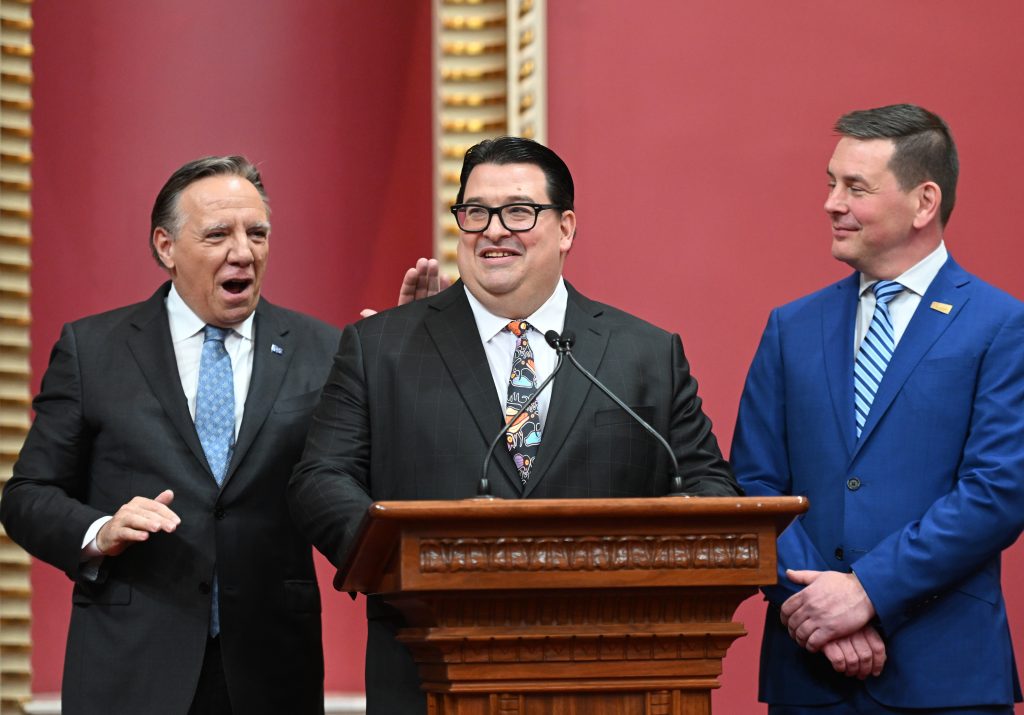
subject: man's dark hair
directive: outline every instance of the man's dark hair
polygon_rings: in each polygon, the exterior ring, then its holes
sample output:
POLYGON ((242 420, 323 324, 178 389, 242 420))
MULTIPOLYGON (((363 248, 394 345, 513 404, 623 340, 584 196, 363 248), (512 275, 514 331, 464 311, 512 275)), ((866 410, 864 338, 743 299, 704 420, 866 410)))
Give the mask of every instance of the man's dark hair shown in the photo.
POLYGON ((880 139, 891 139, 896 146, 888 166, 905 192, 925 181, 934 181, 941 189, 940 221, 946 226, 955 204, 959 165, 956 147, 949 127, 941 117, 919 106, 907 104, 898 104, 878 108, 851 112, 839 118, 834 129, 841 135, 861 140, 880 139))
POLYGON ((150 245, 154 257, 160 266, 164 266, 157 253, 151 237, 158 227, 167 231, 175 239, 181 227, 181 218, 178 208, 181 195, 188 186, 202 179, 215 176, 237 176, 245 179, 254 185, 262 200, 268 216, 270 212, 269 202, 261 178, 259 170, 243 156, 208 156, 188 162, 173 173, 157 195, 151 214, 150 245))
POLYGON ((518 137, 505 136, 497 138, 483 140, 469 149, 465 156, 460 178, 460 188, 457 196, 456 204, 463 201, 467 181, 472 170, 480 164, 495 164, 500 165, 518 163, 537 165, 544 173, 547 181, 547 191, 551 203, 563 210, 574 210, 574 186, 571 174, 567 166, 557 154, 547 147, 532 140, 518 137))

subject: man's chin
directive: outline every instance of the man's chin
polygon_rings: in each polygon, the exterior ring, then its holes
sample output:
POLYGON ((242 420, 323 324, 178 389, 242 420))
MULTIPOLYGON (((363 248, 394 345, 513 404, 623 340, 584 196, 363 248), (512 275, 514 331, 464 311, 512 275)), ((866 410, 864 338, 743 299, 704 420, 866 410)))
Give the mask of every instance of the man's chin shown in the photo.
POLYGON ((258 296, 237 302, 226 303, 217 310, 217 319, 219 324, 225 327, 233 327, 238 325, 245 321, 254 311, 258 302, 258 296))

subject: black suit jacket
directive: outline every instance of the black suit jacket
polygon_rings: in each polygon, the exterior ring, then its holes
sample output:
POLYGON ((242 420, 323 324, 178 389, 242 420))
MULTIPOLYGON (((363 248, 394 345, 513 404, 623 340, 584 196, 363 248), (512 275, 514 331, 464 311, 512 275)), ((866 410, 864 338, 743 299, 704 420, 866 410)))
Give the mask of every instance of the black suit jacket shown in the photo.
POLYGON ((256 310, 253 370, 239 435, 223 486, 219 488, 210 472, 181 388, 164 304, 169 282, 147 301, 65 325, 34 403, 36 418, 0 503, 0 516, 10 536, 33 555, 60 568, 76 581, 63 680, 63 713, 139 713, 179 715, 187 711, 196 686, 206 644, 210 604, 209 586, 216 566, 220 587, 221 645, 229 691, 236 713, 322 713, 323 671, 319 596, 309 544, 292 527, 284 499, 287 479, 301 452, 310 418, 338 342, 339 330, 305 316, 261 301, 256 310), (83 580, 80 571, 81 540, 89 524, 138 495, 152 498, 168 487, 176 494, 172 508, 182 519, 174 534, 159 533, 104 561, 97 581, 83 580))
MULTIPOLYGON (((303 457, 293 476, 288 493, 297 525, 336 566, 342 567, 369 503, 380 500, 473 498, 488 445, 503 423, 503 414, 464 287, 459 283, 437 296, 384 312, 344 329, 338 355, 313 421, 303 457)), ((689 491, 709 495, 734 495, 739 492, 705 416, 679 338, 630 315, 588 299, 570 287, 564 329, 576 332, 574 353, 581 363, 657 429, 673 446, 689 491)), ((555 379, 549 412, 543 419, 543 437, 529 483, 522 489, 509 453, 499 446, 489 469, 494 496, 507 498, 647 497, 667 493, 671 462, 660 445, 576 370, 567 364, 555 379)), ((397 614, 372 597, 368 600, 367 713, 414 713, 426 709, 408 650, 392 639, 401 622, 397 614)))

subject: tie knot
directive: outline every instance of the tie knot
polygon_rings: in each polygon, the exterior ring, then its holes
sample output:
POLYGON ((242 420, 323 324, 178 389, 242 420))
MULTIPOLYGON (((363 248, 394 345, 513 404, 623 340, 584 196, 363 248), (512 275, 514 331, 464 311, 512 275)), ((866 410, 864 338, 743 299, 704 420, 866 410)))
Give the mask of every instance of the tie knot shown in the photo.
POLYGON ((518 319, 509 322, 504 328, 509 331, 518 338, 521 338, 531 327, 529 323, 524 319, 518 319))
POLYGON ((895 297, 904 290, 904 286, 896 281, 883 280, 875 283, 872 288, 876 298, 876 302, 884 305, 891 301, 895 297))
POLYGON ((206 325, 204 328, 204 342, 213 340, 223 342, 230 331, 230 329, 217 327, 210 325, 206 325))

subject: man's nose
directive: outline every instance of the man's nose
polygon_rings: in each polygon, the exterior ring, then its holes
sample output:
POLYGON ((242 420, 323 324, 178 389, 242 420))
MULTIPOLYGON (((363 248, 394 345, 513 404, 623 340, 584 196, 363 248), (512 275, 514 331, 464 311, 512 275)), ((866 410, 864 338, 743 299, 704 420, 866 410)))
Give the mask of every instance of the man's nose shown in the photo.
POLYGON ((510 232, 506 229, 502 223, 498 212, 494 212, 489 217, 488 223, 483 233, 485 236, 492 237, 498 237, 508 235, 510 232))
POLYGON ((844 213, 847 209, 846 203, 842 199, 840 187, 836 186, 831 188, 826 198, 824 205, 824 209, 828 214, 839 213, 844 213))
POLYGON ((254 257, 250 237, 243 231, 233 235, 228 257, 229 262, 245 265, 252 264, 254 257))

